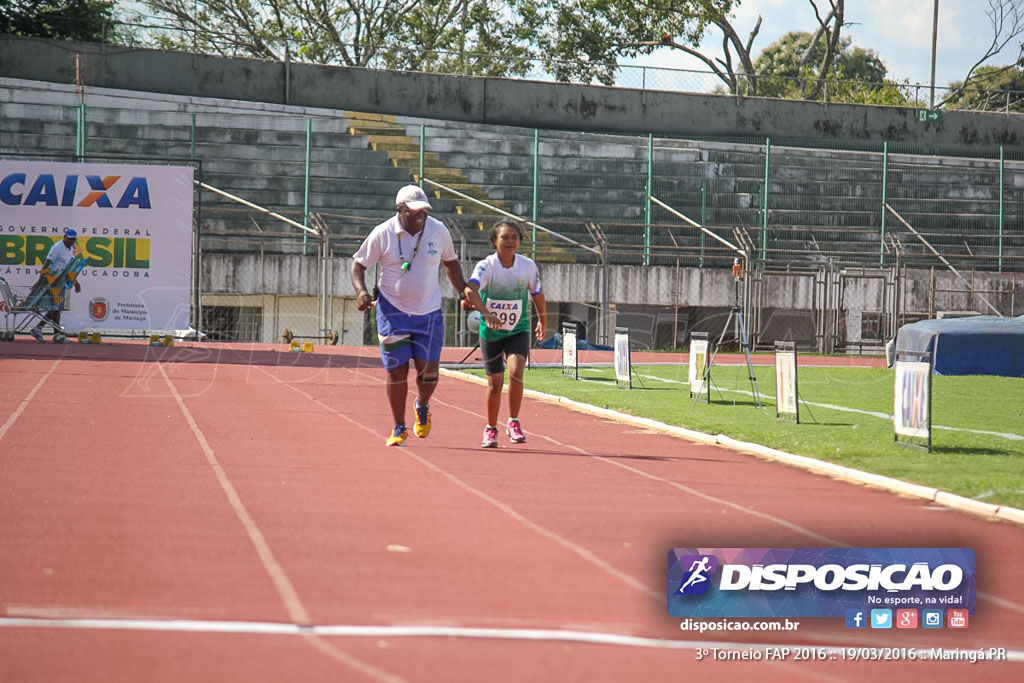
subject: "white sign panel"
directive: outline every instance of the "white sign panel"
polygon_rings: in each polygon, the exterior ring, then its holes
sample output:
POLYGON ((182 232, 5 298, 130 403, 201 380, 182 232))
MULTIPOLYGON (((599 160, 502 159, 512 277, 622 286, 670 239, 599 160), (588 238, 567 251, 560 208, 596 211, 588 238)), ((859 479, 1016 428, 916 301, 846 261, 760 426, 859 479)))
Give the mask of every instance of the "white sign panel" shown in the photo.
POLYGON ((68 291, 67 306, 60 321, 72 335, 81 330, 175 330, 189 327, 192 264, 193 167, 44 162, 15 160, 0 162, 0 274, 16 289, 31 287, 38 279, 39 271, 51 246, 62 238, 65 228, 74 229, 78 235, 74 253, 86 257, 86 265, 78 277, 82 292, 68 291))
POLYGON ((631 362, 629 342, 629 332, 625 329, 616 328, 614 338, 613 355, 616 383, 621 386, 631 387, 631 362))
POLYGON ((895 431, 897 435, 928 439, 930 433, 929 396, 931 367, 929 362, 897 360, 895 364, 895 386, 894 417, 895 431))
POLYGON ((776 349, 775 359, 777 414, 798 415, 797 396, 797 377, 796 354, 792 351, 776 349))
POLYGON ((688 372, 689 388, 691 395, 697 395, 706 391, 704 378, 707 359, 708 341, 705 339, 695 339, 691 338, 689 354, 688 372))
POLYGON ((562 335, 563 339, 562 346, 562 367, 563 375, 569 375, 576 379, 578 372, 577 334, 575 325, 564 325, 562 335))

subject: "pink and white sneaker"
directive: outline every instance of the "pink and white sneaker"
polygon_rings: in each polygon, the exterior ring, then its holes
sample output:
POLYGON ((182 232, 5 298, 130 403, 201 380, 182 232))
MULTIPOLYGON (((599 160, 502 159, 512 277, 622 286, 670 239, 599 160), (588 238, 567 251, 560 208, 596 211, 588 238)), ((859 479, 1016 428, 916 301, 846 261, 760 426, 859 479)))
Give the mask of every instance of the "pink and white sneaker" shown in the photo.
POLYGON ((506 433, 510 438, 511 443, 526 443, 526 438, 522 430, 520 423, 518 419, 514 420, 510 419, 507 423, 506 433))
POLYGON ((488 426, 484 429, 481 447, 484 448, 498 448, 497 432, 497 428, 488 426))

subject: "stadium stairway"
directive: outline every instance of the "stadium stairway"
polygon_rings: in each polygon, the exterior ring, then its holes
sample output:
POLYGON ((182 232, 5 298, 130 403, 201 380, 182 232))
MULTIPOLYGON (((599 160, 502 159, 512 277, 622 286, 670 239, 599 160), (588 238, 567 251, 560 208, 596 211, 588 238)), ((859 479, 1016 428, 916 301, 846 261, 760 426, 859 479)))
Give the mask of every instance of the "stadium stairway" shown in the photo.
MULTIPOLYGON (((386 153, 393 166, 407 171, 414 182, 422 184, 427 192, 437 199, 446 199, 452 203, 456 215, 452 221, 462 232, 485 231, 502 215, 497 211, 488 211, 488 207, 520 215, 524 212, 513 212, 497 192, 468 177, 461 168, 449 166, 441 155, 433 151, 423 150, 423 173, 425 178, 472 199, 467 199, 422 181, 420 177, 420 140, 418 131, 398 122, 396 116, 344 111, 351 135, 365 136, 372 150, 386 153)), ((536 253, 541 260, 571 262, 576 259, 570 251, 560 246, 548 235, 542 231, 537 233, 536 253)), ((489 250, 490 245, 484 237, 482 248, 473 249, 480 255, 489 250)), ((476 235, 471 241, 479 248, 481 239, 476 235)))

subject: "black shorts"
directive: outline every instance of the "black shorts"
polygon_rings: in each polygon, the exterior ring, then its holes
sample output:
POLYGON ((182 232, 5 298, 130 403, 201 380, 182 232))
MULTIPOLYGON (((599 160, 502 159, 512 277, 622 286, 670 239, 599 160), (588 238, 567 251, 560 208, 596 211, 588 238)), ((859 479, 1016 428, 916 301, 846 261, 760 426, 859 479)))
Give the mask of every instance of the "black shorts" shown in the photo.
POLYGON ((491 341, 481 338, 479 343, 484 360, 485 372, 489 374, 497 374, 504 373, 505 367, 505 358, 511 355, 520 355, 525 358, 529 355, 530 345, 529 331, 523 331, 496 341, 491 341))

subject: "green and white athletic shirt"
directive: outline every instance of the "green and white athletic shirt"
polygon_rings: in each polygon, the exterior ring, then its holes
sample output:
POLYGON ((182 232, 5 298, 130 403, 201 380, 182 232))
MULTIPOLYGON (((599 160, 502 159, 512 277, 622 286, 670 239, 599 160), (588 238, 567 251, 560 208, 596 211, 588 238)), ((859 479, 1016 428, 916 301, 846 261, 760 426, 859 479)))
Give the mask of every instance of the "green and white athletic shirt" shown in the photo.
POLYGON ((479 336, 488 341, 496 341, 530 329, 530 318, 528 306, 529 298, 540 293, 542 288, 536 263, 529 258, 517 253, 513 265, 507 269, 502 265, 497 254, 493 253, 477 263, 469 280, 478 284, 482 298, 487 310, 494 312, 503 322, 500 330, 489 329, 481 317, 479 336))

